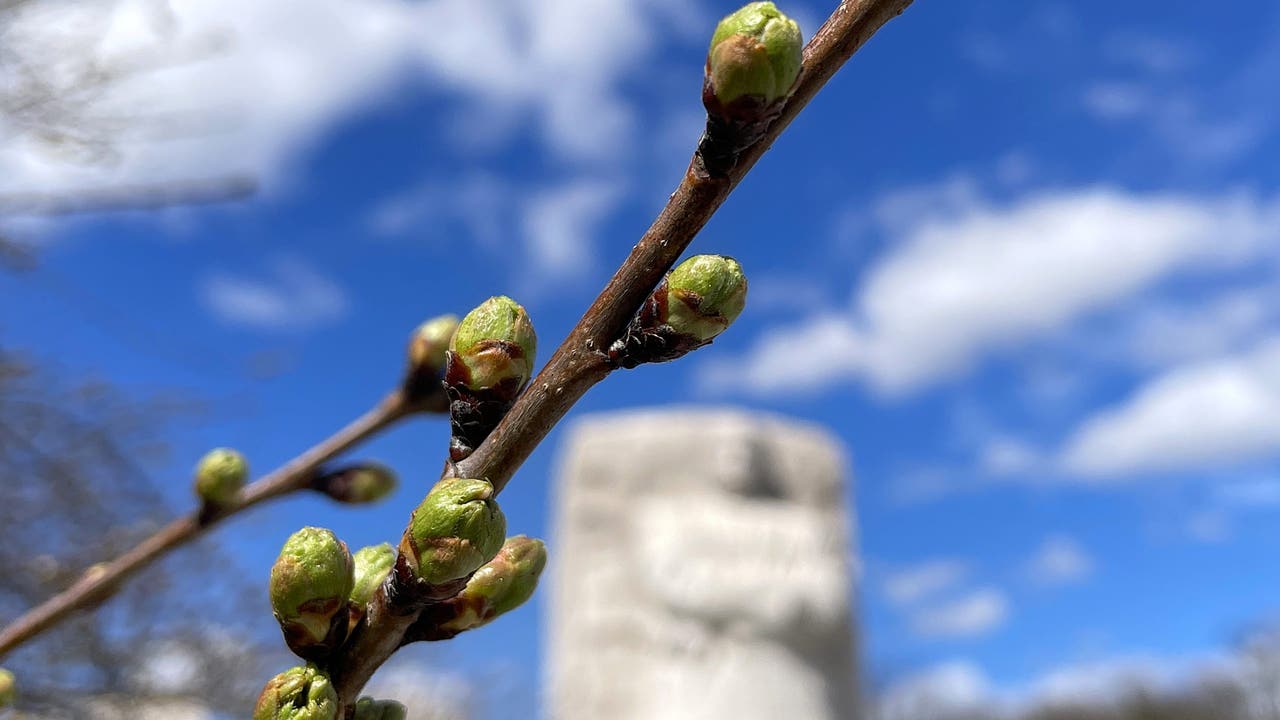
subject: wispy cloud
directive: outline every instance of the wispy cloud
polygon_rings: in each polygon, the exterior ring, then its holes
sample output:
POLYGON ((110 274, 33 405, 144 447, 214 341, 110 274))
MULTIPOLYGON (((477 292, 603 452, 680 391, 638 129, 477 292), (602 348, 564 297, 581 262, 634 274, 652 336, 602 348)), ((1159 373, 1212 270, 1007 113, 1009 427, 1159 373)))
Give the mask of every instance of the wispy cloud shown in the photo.
POLYGON ((383 237, 421 237, 425 242, 452 245, 460 240, 474 243, 485 252, 504 261, 528 282, 547 283, 578 276, 595 266, 598 230, 624 198, 622 183, 589 173, 542 188, 524 187, 487 173, 474 173, 450 182, 432 180, 382 201, 371 212, 367 220, 371 231, 383 237))
POLYGON ((893 603, 900 606, 911 605, 928 599, 952 589, 967 578, 969 571, 968 563, 953 559, 932 561, 896 570, 886 575, 882 584, 885 596, 893 603))
POLYGON ((949 660, 908 675, 889 686, 878 703, 878 717, 887 720, 913 720, 917 718, 966 717, 1007 717, 1027 712, 1036 707, 1059 703, 1074 704, 1085 698, 1098 703, 1118 700, 1136 689, 1186 688, 1199 681, 1220 681, 1225 678, 1246 678, 1247 671, 1239 662, 1215 653, 1203 653, 1187 656, 1160 656, 1134 653, 1095 660, 1067 663, 1018 684, 1005 686, 996 685, 978 663, 965 659, 949 660))
POLYGON ((526 241, 527 253, 534 269, 531 273, 554 279, 578 274, 594 265, 594 235, 599 225, 622 197, 621 189, 617 184, 596 179, 582 179, 538 193, 527 202, 523 209, 521 223, 526 241))
POLYGON ((910 620, 911 629, 918 636, 930 639, 963 638, 984 635, 997 629, 1005 623, 1010 613, 1010 605, 1005 592, 995 588, 982 588, 969 593, 957 599, 939 604, 924 607, 912 613, 910 620))
POLYGON ((1264 342, 1251 352, 1176 368, 1146 383, 1121 404, 1105 409, 1086 419, 1070 436, 1060 454, 1060 464, 1066 472, 1097 480, 1118 479, 1149 472, 1203 469, 1273 456, 1280 453, 1280 337, 1264 342))
POLYGON ((52 79, 72 76, 67 69, 88 64, 109 73, 145 58, 159 69, 102 86, 85 115, 100 117, 135 117, 141 107, 151 116, 190 118, 195 129, 158 142, 122 142, 113 147, 113 163, 85 165, 71 161, 32 133, 0 135, 0 189, 39 192, 112 182, 162 182, 175 178, 249 172, 270 184, 339 120, 382 98, 411 76, 455 95, 458 116, 506 119, 485 129, 529 127, 536 142, 556 161, 593 165, 613 161, 633 147, 634 108, 620 84, 653 59, 664 39, 700 33, 705 18, 687 4, 660 0, 633 2, 551 0, 534 4, 514 2, 476 3, 467 0, 409 3, 392 0, 284 0, 266 3, 249 0, 173 4, 165 23, 144 22, 149 2, 127 0, 112 4, 103 20, 98 4, 34 3, 6 32, 6 47, 30 59, 52 79), (88 43, 54 43, 50 38, 80 25, 95 28, 88 43), (627 28, 627 32, 600 32, 600 28, 627 28))
POLYGON ((267 272, 251 275, 216 272, 205 278, 201 285, 200 296, 207 309, 219 320, 227 324, 268 331, 305 331, 339 320, 347 314, 350 302, 341 286, 305 261, 293 256, 272 261, 267 272))
POLYGON ((952 188, 946 189, 941 202, 924 211, 917 192, 885 200, 877 211, 882 225, 899 238, 886 255, 873 262, 848 312, 830 312, 766 330, 742 358, 720 358, 704 367, 700 380, 708 391, 744 387, 760 394, 813 390, 860 379, 885 392, 908 392, 958 375, 992 355, 1052 336, 1088 315, 1118 306, 1174 274, 1234 267, 1255 255, 1263 238, 1276 235, 1273 223, 1280 205, 1243 196, 1210 198, 1171 194, 1139 194, 1113 188, 1086 188, 1029 194, 1010 204, 993 204, 952 188), (792 361, 797 348, 823 361, 797 364, 792 361))
POLYGON ((1047 538, 1028 561, 1027 574, 1031 581, 1041 586, 1057 586, 1075 584, 1087 579, 1094 572, 1095 564, 1094 560, 1075 539, 1064 535, 1058 535, 1047 538))

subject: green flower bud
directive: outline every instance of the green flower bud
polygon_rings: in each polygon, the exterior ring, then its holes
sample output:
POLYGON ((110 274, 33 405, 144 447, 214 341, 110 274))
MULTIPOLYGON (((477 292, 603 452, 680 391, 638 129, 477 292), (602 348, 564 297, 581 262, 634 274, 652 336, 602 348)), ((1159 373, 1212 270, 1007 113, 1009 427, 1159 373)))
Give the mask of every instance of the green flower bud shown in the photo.
POLYGON ((354 720, 405 720, 407 713, 405 706, 395 701, 383 700, 374 700, 368 697, 364 697, 359 699, 355 707, 354 720))
MULTIPOLYGON (((330 645, 338 616, 346 620, 346 606, 353 587, 353 561, 346 545, 327 529, 306 526, 292 535, 286 542, 271 571, 269 591, 273 611, 281 625, 291 649, 300 654, 308 647, 326 647, 330 645)), ((345 621, 342 625, 345 634, 345 621)))
POLYGON ((476 391, 492 388, 504 383, 522 387, 532 375, 537 341, 533 326, 524 308, 507 296, 497 296, 489 299, 473 310, 462 320, 453 336, 450 347, 452 358, 449 381, 476 391))
POLYGON ((0 709, 10 706, 16 701, 17 692, 16 685, 16 679, 12 672, 6 669, 0 668, 0 709))
POLYGON ((707 58, 708 79, 716 100, 726 105, 744 97, 756 98, 766 106, 788 96, 799 75, 802 63, 803 39, 797 23, 779 12, 772 2, 753 2, 724 18, 714 32, 707 58))
POLYGON ((495 556, 502 546, 506 528, 506 520, 494 497, 494 488, 488 481, 476 479, 447 478, 437 484, 413 513, 401 544, 401 551, 410 569, 420 578, 430 584, 439 585, 468 576, 495 556))
POLYGON ((683 262, 672 271, 666 280, 666 317, 662 319, 678 333, 691 336, 700 341, 709 341, 725 330, 739 315, 745 306, 747 287, 747 281, 738 262, 731 257, 716 255, 697 255, 683 262))
POLYGON ((291 668, 268 682, 261 693, 252 716, 253 720, 337 720, 339 698, 328 677, 318 669, 309 665, 291 668))
POLYGON ((208 503, 223 504, 233 500, 247 480, 249 471, 246 459, 238 452, 229 448, 217 448, 206 454, 200 461, 196 470, 195 489, 198 496, 208 503))
POLYGON ((395 549, 390 544, 384 543, 379 545, 364 547, 353 555, 354 569, 354 585, 349 597, 350 601, 362 607, 368 603, 393 567, 397 556, 395 549))
POLYGON ((411 372, 438 377, 445 367, 445 358, 453 336, 459 324, 458 316, 449 314, 437 317, 423 323, 413 333, 408 348, 408 360, 411 372))
POLYGON ((351 504, 363 504, 375 502, 385 497, 394 491, 397 485, 397 476, 391 468, 378 463, 366 462, 323 474, 314 481, 313 487, 340 502, 351 504))
POLYGON ((459 609, 458 616, 443 625, 446 629, 460 631, 476 628, 520 606, 533 595, 547 558, 546 548, 542 541, 521 535, 509 538, 495 558, 475 572, 461 593, 452 601, 459 609))

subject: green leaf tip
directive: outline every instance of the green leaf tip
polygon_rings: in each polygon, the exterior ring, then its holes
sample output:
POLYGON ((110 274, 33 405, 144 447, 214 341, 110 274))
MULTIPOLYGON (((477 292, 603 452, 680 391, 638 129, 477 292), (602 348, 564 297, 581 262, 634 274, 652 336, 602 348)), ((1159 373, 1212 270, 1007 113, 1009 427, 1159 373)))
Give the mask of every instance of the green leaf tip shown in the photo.
POLYGON ((740 265, 734 258, 720 255, 697 255, 686 260, 676 267, 667 278, 666 317, 662 319, 679 333, 691 336, 700 341, 709 341, 724 331, 740 314, 745 306, 748 283, 740 265))
POLYGON ((480 390, 507 383, 523 386, 532 375, 536 353, 537 339, 532 323, 525 309, 509 297, 496 295, 475 308, 463 318, 452 338, 450 350, 462 370, 461 383, 472 390, 480 390))
POLYGON ((787 97, 795 84, 802 66, 803 38, 798 24, 779 11, 772 2, 753 2, 722 19, 716 28, 708 51, 707 70, 715 96, 721 103, 728 104, 743 97, 754 97, 767 105, 787 97))
POLYGON ((322 645, 331 639, 339 616, 346 618, 346 605, 353 588, 354 563, 346 545, 329 530, 315 527, 305 527, 289 537, 271 570, 269 589, 271 605, 291 647, 296 652, 305 647, 322 645))
POLYGON ((253 720, 337 720, 339 698, 328 676, 314 666, 308 665, 292 668, 272 678, 266 685, 260 695, 253 714, 253 720))

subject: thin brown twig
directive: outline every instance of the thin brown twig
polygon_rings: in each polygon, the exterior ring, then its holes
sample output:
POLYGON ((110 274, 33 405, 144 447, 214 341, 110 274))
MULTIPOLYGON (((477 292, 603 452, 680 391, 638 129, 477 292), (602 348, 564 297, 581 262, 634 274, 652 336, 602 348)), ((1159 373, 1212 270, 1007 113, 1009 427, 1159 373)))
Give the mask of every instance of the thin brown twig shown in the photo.
POLYGON ((377 405, 330 436, 245 488, 232 503, 216 508, 202 508, 174 520, 104 567, 86 574, 69 588, 28 611, 0 631, 0 659, 19 646, 60 623, 77 611, 88 609, 107 599, 129 578, 164 555, 198 538, 220 522, 265 501, 310 488, 315 471, 324 463, 413 413, 427 410, 442 411, 443 394, 426 400, 408 401, 400 390, 389 394, 377 405))
MULTIPOLYGON (((493 432, 469 457, 455 464, 452 475, 487 479, 500 491, 543 438, 587 390, 610 373, 611 367, 604 354, 649 294, 739 182, 801 110, 845 62, 883 25, 904 11, 913 0, 844 0, 805 47, 803 69, 795 91, 764 137, 741 156, 738 163, 723 176, 711 176, 696 154, 676 191, 592 305, 493 432)), ((343 707, 350 707, 374 672, 395 652, 419 612, 406 613, 392 606, 383 584, 366 617, 329 671, 343 707)))

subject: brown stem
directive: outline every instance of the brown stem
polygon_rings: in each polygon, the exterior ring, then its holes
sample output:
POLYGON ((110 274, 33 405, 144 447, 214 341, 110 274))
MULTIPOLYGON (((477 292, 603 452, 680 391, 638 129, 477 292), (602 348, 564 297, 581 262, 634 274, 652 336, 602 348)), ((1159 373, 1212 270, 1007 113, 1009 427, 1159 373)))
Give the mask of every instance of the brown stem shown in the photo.
POLYGON ((459 476, 489 479, 500 491, 536 446, 579 398, 609 372, 599 353, 620 337, 632 316, 734 188, 796 116, 853 53, 883 25, 904 11, 913 0, 844 0, 809 42, 804 51, 804 66, 795 90, 761 140, 742 154, 736 165, 721 177, 712 177, 695 156, 678 188, 596 300, 489 438, 456 468, 459 476))
MULTIPOLYGON (((778 117, 758 143, 742 153, 735 165, 722 175, 712 177, 696 154, 676 191, 603 290, 539 374, 485 441, 467 458, 457 463, 452 472, 458 476, 489 479, 500 491, 543 438, 585 392, 611 372, 606 352, 650 293, 740 181, 802 109, 853 53, 883 25, 904 11, 913 0, 844 0, 808 43, 804 53, 804 66, 795 90, 778 117)), ((387 608, 378 608, 363 625, 359 646, 351 646, 331 675, 343 705, 353 705, 368 678, 399 646, 414 617, 397 616, 387 608)), ((384 604, 387 596, 380 592, 374 604, 384 604)))
POLYGON ((66 590, 33 608, 0 631, 0 659, 22 644, 55 626, 77 611, 89 608, 109 598, 124 581, 162 556, 199 537, 219 522, 267 500, 309 488, 313 474, 320 465, 414 412, 429 409, 439 411, 443 396, 420 402, 407 402, 402 393, 397 391, 390 394, 375 407, 329 437, 245 488, 233 502, 216 508, 205 507, 173 521, 101 569, 86 575, 66 590))

